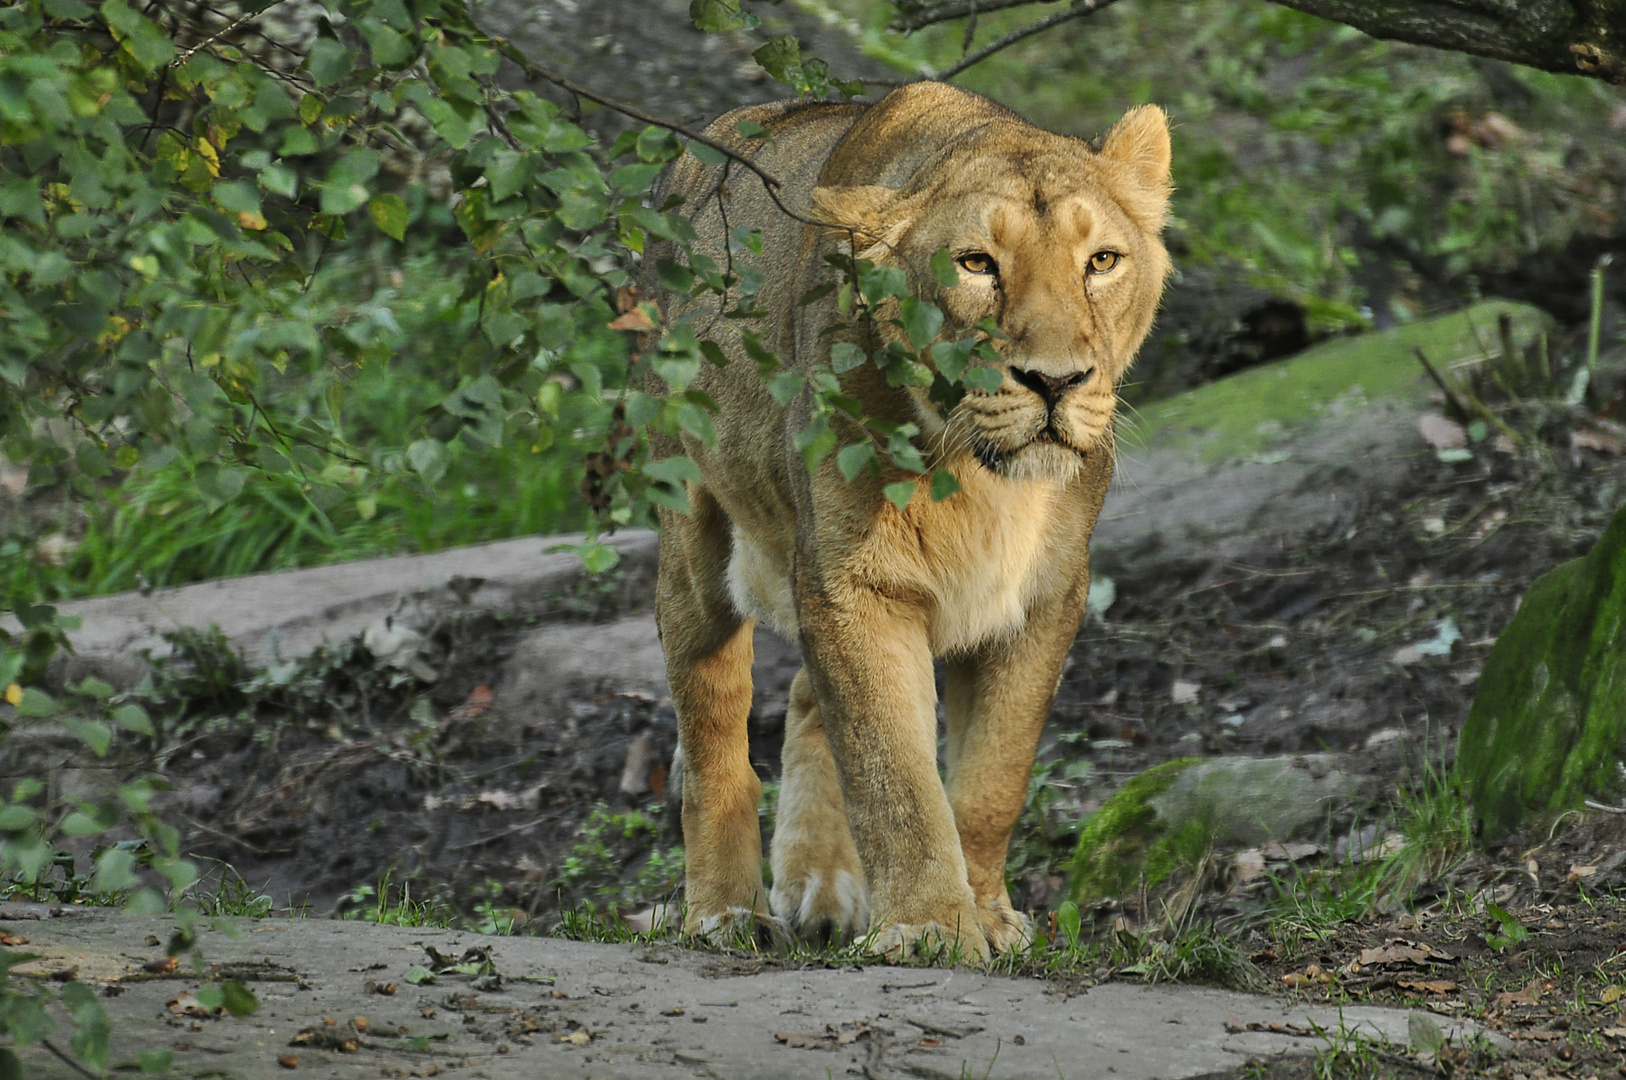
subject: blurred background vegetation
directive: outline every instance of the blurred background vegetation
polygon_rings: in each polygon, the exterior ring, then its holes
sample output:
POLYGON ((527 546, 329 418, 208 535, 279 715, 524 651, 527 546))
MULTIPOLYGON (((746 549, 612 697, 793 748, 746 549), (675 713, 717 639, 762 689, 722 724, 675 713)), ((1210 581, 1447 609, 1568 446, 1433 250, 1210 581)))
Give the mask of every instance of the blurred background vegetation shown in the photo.
MULTIPOLYGON (((1492 294, 1535 300, 1573 329, 1587 313, 1586 276, 1597 254, 1621 243, 1626 182, 1626 94, 1607 82, 1371 38, 1354 29, 1270 4, 1198 0, 1180 3, 1123 3, 1026 40, 972 67, 955 79, 1058 131, 1091 137, 1135 101, 1163 102, 1174 118, 1178 189, 1170 240, 1182 272, 1161 323, 1124 395, 1136 403, 1302 347, 1316 337, 1409 320, 1492 294)), ((479 328, 491 296, 489 260, 457 225, 451 174, 445 161, 384 173, 411 213, 401 240, 369 228, 305 238, 296 310, 318 337, 299 362, 256 387, 256 411, 318 424, 343 452, 245 447, 235 461, 217 426, 192 423, 167 442, 103 462, 10 436, 0 474, 0 606, 585 527, 592 515, 580 489, 585 454, 603 445, 609 410, 594 395, 569 392, 625 365, 623 334, 586 335, 569 362, 541 366, 530 407, 484 423, 476 400, 459 417, 456 396, 488 370, 494 347, 479 328)), ((898 12, 884 0, 796 0, 758 7, 764 27, 727 30, 751 49, 767 33, 816 26, 833 72, 903 80, 942 71, 1051 6, 983 14, 970 36, 964 19, 904 35, 887 28, 898 12)), ((332 33, 289 15, 267 37, 299 42, 332 33)), ((736 80, 744 97, 788 95, 756 74, 736 80)), ((629 64, 620 96, 658 106, 629 64)), ((513 18, 494 3, 483 8, 487 22, 513 18)), ((584 128, 605 115, 585 103, 584 128)))

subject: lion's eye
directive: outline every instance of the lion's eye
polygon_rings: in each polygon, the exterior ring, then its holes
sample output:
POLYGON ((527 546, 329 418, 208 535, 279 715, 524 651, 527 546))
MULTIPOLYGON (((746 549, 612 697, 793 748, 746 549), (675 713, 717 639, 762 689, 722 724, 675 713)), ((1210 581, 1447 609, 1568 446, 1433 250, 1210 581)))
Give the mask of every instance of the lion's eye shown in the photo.
POLYGON ((978 252, 972 252, 960 256, 957 261, 959 265, 969 273, 977 275, 998 275, 998 266, 994 259, 986 253, 978 252))
POLYGON ((1114 269, 1121 259, 1121 254, 1110 251, 1098 251, 1090 257, 1087 273, 1092 274, 1105 274, 1114 269))

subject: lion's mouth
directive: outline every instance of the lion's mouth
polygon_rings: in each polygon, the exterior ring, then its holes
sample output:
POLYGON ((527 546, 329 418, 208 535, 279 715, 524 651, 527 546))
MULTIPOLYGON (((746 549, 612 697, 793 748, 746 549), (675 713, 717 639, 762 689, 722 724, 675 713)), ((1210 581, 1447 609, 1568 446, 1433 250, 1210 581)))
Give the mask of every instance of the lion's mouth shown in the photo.
POLYGON ((1005 474, 1015 458, 1025 450, 1034 447, 1051 446, 1074 453, 1080 458, 1086 458, 1088 452, 1072 444, 1057 431, 1053 423, 1047 423, 1045 427, 1027 441, 1017 446, 998 446, 984 439, 975 439, 971 446, 972 454, 983 467, 997 474, 1005 474))

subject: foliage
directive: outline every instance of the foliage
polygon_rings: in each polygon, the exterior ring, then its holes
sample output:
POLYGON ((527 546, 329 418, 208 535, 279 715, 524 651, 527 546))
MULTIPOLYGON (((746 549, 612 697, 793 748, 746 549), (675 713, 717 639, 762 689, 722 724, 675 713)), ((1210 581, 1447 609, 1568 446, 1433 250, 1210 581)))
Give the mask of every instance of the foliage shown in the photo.
MULTIPOLYGON (((955 82, 995 98, 1050 129, 1087 137, 1104 130, 1129 102, 1157 101, 1172 113, 1176 183, 1171 240, 1179 265, 1238 265, 1279 294, 1298 298, 1325 328, 1411 320, 1439 301, 1421 285, 1449 283, 1462 298, 1476 299, 1477 280, 1512 268, 1538 250, 1561 247, 1570 236, 1610 226, 1626 169, 1619 139, 1600 138, 1622 101, 1620 90, 1594 79, 1567 76, 1369 37, 1348 27, 1271 4, 1199 0, 1172 6, 1124 3, 1024 41, 967 70, 955 82)), ((1032 22, 1044 8, 987 12, 902 35, 887 29, 908 5, 900 0, 797 0, 802 7, 849 17, 871 56, 914 73, 946 70, 964 54, 1032 22)))
POLYGON ((659 843, 664 806, 656 803, 645 809, 614 810, 602 802, 595 806, 582 826, 582 838, 565 859, 554 882, 564 898, 563 908, 580 907, 587 912, 616 911, 668 899, 683 879, 684 853, 681 845, 663 849, 659 843))

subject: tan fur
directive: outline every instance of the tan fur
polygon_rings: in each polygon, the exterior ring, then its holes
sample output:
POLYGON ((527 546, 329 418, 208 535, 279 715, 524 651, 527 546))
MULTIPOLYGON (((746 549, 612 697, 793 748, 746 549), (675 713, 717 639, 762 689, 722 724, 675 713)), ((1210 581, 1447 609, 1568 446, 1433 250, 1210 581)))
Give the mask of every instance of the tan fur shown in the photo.
MULTIPOLYGON (((1134 108, 1105 137, 1101 149, 1035 128, 987 100, 939 83, 904 86, 875 106, 775 105, 734 111, 708 129, 785 181, 778 197, 798 214, 848 229, 808 226, 781 213, 750 174, 685 158, 668 173, 662 195, 682 195, 706 253, 722 265, 727 228, 760 227, 765 255, 734 254, 764 271, 762 338, 795 369, 828 362, 834 300, 800 306, 796 299, 829 277, 822 257, 854 239, 863 257, 900 266, 949 316, 945 336, 992 316, 1008 337, 997 343, 1007 373, 996 394, 970 393, 944 417, 921 390, 891 388, 868 366, 843 376, 843 388, 872 415, 920 425, 929 465, 954 471, 962 490, 936 503, 922 485, 902 512, 880 493, 898 472, 843 481, 831 456, 810 475, 792 441, 811 409, 806 395, 784 410, 772 401, 738 340, 738 327, 709 307, 669 310, 720 342, 732 363, 703 371, 693 385, 718 401, 716 446, 689 439, 657 446, 657 454, 688 453, 701 469, 688 516, 663 513, 657 611, 685 756, 683 819, 688 866, 686 930, 700 933, 768 909, 804 933, 869 934, 877 952, 910 952, 924 936, 955 942, 970 959, 1022 944, 1030 931, 1007 897, 1003 873, 1009 834, 1023 806, 1033 754, 1088 592, 1088 539, 1111 477, 1116 389, 1150 326, 1170 264, 1159 239, 1169 197, 1167 124, 1160 109, 1134 108), (787 721, 771 897, 763 895, 756 807, 760 787, 746 757, 752 627, 758 619, 799 640, 806 665, 793 684, 787 721), (998 261, 998 278, 963 271, 957 288, 938 289, 925 267, 940 247, 957 256, 979 251, 998 261), (933 657, 946 659, 947 781, 938 774, 933 657), (1110 272, 1086 276, 1088 259, 1105 250, 1123 256, 1110 272), (772 131, 768 142, 738 136, 742 119, 772 131)), ((899 335, 879 311, 872 349, 899 335)), ((868 437, 853 424, 835 421, 842 442, 868 437)))

